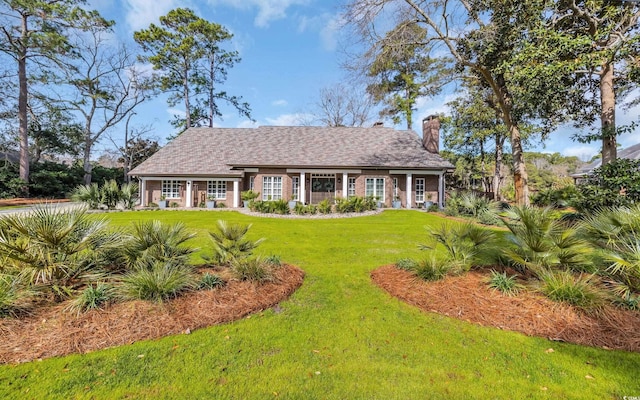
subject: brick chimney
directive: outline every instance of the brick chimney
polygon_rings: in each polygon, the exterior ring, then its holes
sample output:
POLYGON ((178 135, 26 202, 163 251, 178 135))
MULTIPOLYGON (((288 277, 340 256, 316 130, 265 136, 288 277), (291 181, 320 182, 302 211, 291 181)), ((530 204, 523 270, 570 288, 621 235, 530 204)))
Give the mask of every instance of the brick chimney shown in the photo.
POLYGON ((422 143, 424 148, 428 151, 435 154, 439 154, 439 137, 440 123, 438 115, 432 115, 423 119, 422 123, 423 133, 422 143))

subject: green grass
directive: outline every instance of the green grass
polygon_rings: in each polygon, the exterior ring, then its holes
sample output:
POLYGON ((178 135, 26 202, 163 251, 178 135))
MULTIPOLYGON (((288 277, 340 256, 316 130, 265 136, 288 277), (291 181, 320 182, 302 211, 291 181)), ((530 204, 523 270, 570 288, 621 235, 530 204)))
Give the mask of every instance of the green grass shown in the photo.
POLYGON ((108 214, 114 224, 129 224, 131 220, 160 218, 168 222, 181 221, 199 232, 195 242, 205 254, 212 255, 206 231, 215 229, 216 219, 254 224, 248 235, 250 239, 267 238, 255 252, 264 255, 278 254, 284 262, 297 265, 306 271, 305 283, 277 312, 269 310, 235 322, 195 331, 189 335, 179 335, 96 352, 0 368, 0 398, 79 398, 112 399, 124 398, 299 399, 550 398, 582 398, 606 399, 640 395, 640 354, 591 348, 545 340, 476 325, 434 314, 422 312, 391 297, 371 283, 369 273, 378 266, 393 263, 399 259, 425 257, 416 246, 427 238, 424 226, 442 223, 440 217, 409 210, 388 210, 379 215, 349 219, 295 220, 250 217, 234 212, 196 212, 164 211, 108 214))

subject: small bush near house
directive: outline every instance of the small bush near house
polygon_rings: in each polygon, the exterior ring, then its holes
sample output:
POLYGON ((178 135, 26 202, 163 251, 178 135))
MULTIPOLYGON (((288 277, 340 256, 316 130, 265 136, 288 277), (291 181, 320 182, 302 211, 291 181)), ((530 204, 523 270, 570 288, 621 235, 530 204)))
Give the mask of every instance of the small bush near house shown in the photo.
POLYGON ((531 196, 531 204, 540 207, 566 208, 572 204, 578 194, 578 191, 575 185, 570 184, 563 187, 557 188, 551 188, 539 190, 538 192, 531 196))
POLYGON ((577 189, 579 193, 572 204, 580 211, 586 213, 591 213, 596 210, 608 207, 612 207, 629 206, 640 201, 640 160, 632 160, 620 158, 612 162, 595 169, 591 176, 587 177, 585 182, 578 185, 577 189))
POLYGON ((331 203, 329 199, 323 199, 317 206, 318 211, 322 214, 330 214, 332 211, 332 207, 331 203))
POLYGON ((516 281, 516 275, 509 276, 504 272, 498 272, 494 270, 491 270, 489 279, 488 280, 488 286, 492 289, 500 291, 503 295, 511 296, 515 295, 524 287, 516 281))
POLYGON ((214 254, 212 260, 207 260, 213 262, 218 265, 225 266, 230 266, 234 260, 239 260, 247 258, 252 254, 252 251, 265 239, 251 240, 247 239, 246 235, 252 224, 247 225, 235 224, 230 224, 220 219, 217 224, 217 232, 208 232, 213 244, 213 250, 214 254))

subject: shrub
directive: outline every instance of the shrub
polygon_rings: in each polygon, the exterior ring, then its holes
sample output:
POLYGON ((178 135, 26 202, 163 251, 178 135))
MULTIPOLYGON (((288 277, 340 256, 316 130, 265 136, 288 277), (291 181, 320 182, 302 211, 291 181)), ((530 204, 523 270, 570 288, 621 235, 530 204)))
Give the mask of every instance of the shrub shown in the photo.
POLYGON ((288 205, 288 202, 282 199, 274 201, 273 201, 271 205, 270 206, 271 211, 276 214, 285 215, 289 214, 290 213, 290 209, 288 205))
POLYGON ((25 312, 30 308, 32 299, 35 295, 34 291, 22 282, 20 276, 0 273, 0 316, 16 316, 25 312))
POLYGON ((196 249, 186 246, 186 242, 195 237, 195 233, 188 231, 184 224, 180 223, 172 224, 165 224, 158 220, 137 222, 133 224, 133 229, 129 235, 122 250, 125 258, 127 266, 131 268, 136 266, 145 265, 158 261, 163 262, 186 263, 189 257, 196 249))
POLYGON ((103 185, 100 191, 101 193, 101 203, 105 205, 109 209, 115 209, 118 204, 122 198, 122 194, 117 182, 114 180, 110 180, 103 185))
POLYGON ((118 289, 121 297, 126 300, 148 300, 160 302, 170 298, 174 298, 184 291, 192 289, 196 286, 196 281, 192 269, 186 266, 169 262, 156 261, 155 263, 145 267, 139 267, 123 276, 118 289))
POLYGON ((217 202, 216 204, 216 208, 225 208, 227 207, 225 203, 223 202, 217 202))
POLYGON ((269 264, 275 267, 280 267, 282 264, 281 257, 277 255, 269 255, 271 256, 267 256, 264 261, 269 264))
POLYGON ((92 309, 101 309, 102 306, 108 304, 114 297, 115 293, 113 287, 103 282, 99 282, 94 286, 91 284, 84 289, 70 304, 69 309, 78 313, 92 309))
POLYGON ((577 186, 579 194, 574 201, 574 206, 579 210, 587 213, 606 207, 612 207, 629 206, 640 201, 640 160, 634 160, 619 158, 612 162, 595 169, 591 176, 587 177, 585 182, 577 186))
POLYGON ((208 232, 213 242, 213 247, 214 255, 212 261, 223 266, 230 266, 233 260, 240 260, 249 257, 253 250, 265 239, 259 239, 254 241, 250 240, 245 237, 251 225, 229 224, 226 221, 218 220, 218 232, 208 232))
POLYGON ((324 199, 317 205, 318 209, 318 211, 322 214, 330 214, 332 211, 332 206, 329 199, 324 199))
POLYGON ((201 277, 198 283, 197 288, 199 290, 208 290, 217 288, 225 286, 226 282, 220 276, 213 274, 207 272, 201 277))
POLYGON ((128 210, 132 210, 137 202, 138 198, 138 189, 139 189, 137 184, 132 182, 133 183, 127 183, 122 185, 120 191, 120 196, 123 207, 128 210))
POLYGON ((104 253, 121 246, 122 238, 117 233, 108 231, 106 219, 89 218, 85 207, 63 210, 54 207, 38 207, 27 214, 6 215, 0 222, 0 256, 4 258, 4 265, 19 270, 29 284, 43 284, 59 299, 67 296, 75 287, 92 278, 87 272, 96 272, 103 266, 98 263, 104 253))
POLYGON ((97 183, 93 183, 89 185, 82 185, 75 188, 73 192, 71 197, 73 201, 86 203, 90 209, 96 209, 100 206, 102 199, 102 195, 99 187, 97 183))
POLYGON ((531 197, 531 204, 540 207, 565 208, 572 204, 578 195, 578 191, 575 185, 571 184, 566 185, 566 186, 558 188, 551 188, 540 190, 531 197))
POLYGON ((237 279, 245 281, 250 281, 260 283, 262 283, 273 280, 272 265, 266 262, 261 257, 256 257, 254 258, 237 259, 232 262, 231 269, 237 279))
POLYGON ((395 265, 399 269, 407 271, 414 271, 417 266, 418 263, 414 260, 409 258, 405 258, 398 260, 395 265))
POLYGON ((499 291, 503 294, 509 296, 515 295, 522 289, 522 285, 518 284, 516 280, 516 275, 507 276, 506 272, 500 273, 492 269, 488 281, 488 286, 493 289, 499 291))
POLYGON ((435 281, 443 279, 447 274, 450 270, 450 266, 446 261, 438 259, 435 255, 431 255, 431 256, 425 259, 418 262, 414 270, 416 276, 424 280, 431 281, 435 281))
POLYGON ((462 224, 445 222, 438 227, 433 227, 427 228, 429 235, 430 243, 421 245, 421 249, 434 249, 440 244, 447 252, 447 261, 454 262, 464 271, 468 271, 472 266, 480 261, 485 254, 485 250, 491 250, 496 235, 491 231, 471 223, 462 224))
POLYGON ((567 303, 585 310, 595 310, 601 308, 604 304, 605 300, 604 295, 595 285, 593 275, 588 276, 580 275, 576 277, 568 271, 546 271, 541 274, 541 290, 547 297, 554 301, 567 303))

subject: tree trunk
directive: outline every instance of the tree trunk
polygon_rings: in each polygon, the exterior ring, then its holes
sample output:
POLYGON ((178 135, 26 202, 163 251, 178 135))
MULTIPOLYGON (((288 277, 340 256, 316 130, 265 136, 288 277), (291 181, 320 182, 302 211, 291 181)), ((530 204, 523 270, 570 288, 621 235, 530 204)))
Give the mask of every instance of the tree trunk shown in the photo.
POLYGON ((521 205, 529 205, 528 176, 524 159, 520 133, 518 128, 515 124, 511 123, 508 126, 511 142, 513 161, 513 174, 516 204, 521 205))
POLYGON ((92 166, 90 160, 91 150, 92 144, 90 139, 85 139, 83 159, 84 181, 84 185, 90 185, 92 178, 92 166))
POLYGON ((617 157, 616 138, 615 109, 615 105, 616 101, 614 87, 614 64, 605 62, 602 68, 600 79, 601 111, 602 147, 602 165, 615 161, 617 157))
POLYGON ((500 191, 503 178, 502 175, 503 155, 504 137, 500 136, 500 134, 496 134, 495 149, 495 166, 493 180, 493 192, 494 200, 499 201, 503 200, 500 191))
POLYGON ((27 16, 22 16, 22 45, 19 52, 18 59, 18 68, 19 90, 18 109, 19 131, 20 145, 19 176, 25 183, 24 191, 28 193, 28 185, 30 172, 29 167, 28 134, 27 106, 28 96, 26 65, 27 56, 24 44, 27 39, 27 16))
POLYGON ((185 72, 183 85, 184 101, 186 110, 185 121, 186 127, 185 125, 185 130, 190 128, 191 126, 191 120, 190 105, 189 92, 188 69, 187 71, 188 66, 186 67, 184 72, 185 72))
POLYGON ((214 95, 215 61, 215 55, 211 55, 210 62, 210 79, 209 94, 208 92, 209 98, 209 127, 213 129, 214 107, 215 106, 214 99, 214 95))

